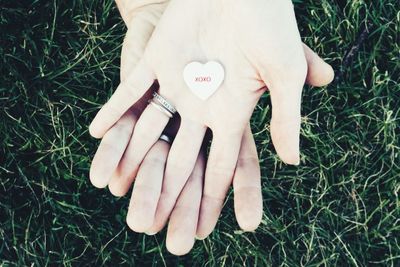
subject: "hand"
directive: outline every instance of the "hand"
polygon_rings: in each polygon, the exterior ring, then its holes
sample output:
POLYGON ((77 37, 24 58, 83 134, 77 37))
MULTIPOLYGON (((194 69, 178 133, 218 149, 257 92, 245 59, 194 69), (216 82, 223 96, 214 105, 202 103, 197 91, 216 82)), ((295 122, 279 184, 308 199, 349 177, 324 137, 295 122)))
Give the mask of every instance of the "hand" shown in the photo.
MULTIPOLYGON (((313 72, 312 70, 314 69, 310 68, 308 78, 309 76, 309 81, 311 80, 312 81, 317 85, 321 83, 328 82, 331 76, 331 69, 324 65, 322 61, 315 55, 305 47, 306 51, 306 55, 308 55, 312 62, 321 67, 323 68, 317 68, 324 71, 323 75, 316 75, 317 72, 313 72)), ((108 127, 114 123, 110 123, 109 121, 109 125, 107 125, 104 127, 106 131, 108 127)), ((235 200, 236 200, 236 189, 235 191, 235 200)), ((222 88, 218 91, 222 91, 223 88, 222 88)), ((235 184, 235 180, 237 179, 234 179, 234 186, 235 184)), ((182 115, 182 111, 180 111, 181 113, 182 115)), ((214 133, 214 137, 215 139, 215 135, 214 133)), ((235 205, 236 205, 236 201, 235 201, 235 205)), ((117 117, 119 116, 114 116, 117 117)))
MULTIPOLYGON (((151 95, 147 94, 142 98, 111 127, 104 136, 93 160, 90 175, 94 185, 98 185, 104 181, 108 182, 110 191, 116 196, 124 196, 131 186, 134 177, 130 177, 129 181, 119 179, 115 172, 128 144, 136 122, 146 105, 151 95)), ((149 150, 137 170, 136 181, 132 193, 127 220, 130 227, 139 232, 143 232, 151 228, 158 198, 148 197, 160 192, 164 169, 170 145, 163 141, 157 141, 149 150)), ((200 206, 205 167, 205 154, 202 150, 198 157, 193 172, 177 200, 169 221, 167 237, 167 248, 172 254, 183 255, 190 251, 194 243, 200 206)), ((148 19, 156 14, 161 15, 162 11, 157 4, 151 4, 151 1, 147 1, 145 7, 141 8, 139 13, 134 10, 138 7, 131 1, 117 1, 121 15, 128 27, 128 31, 122 47, 121 68, 121 80, 125 81, 129 69, 137 64, 138 56, 142 53, 154 26, 155 20, 148 19)), ((258 192, 252 197, 251 216, 247 216, 249 207, 247 194, 236 196, 236 213, 239 219, 239 224, 246 230, 252 230, 261 222, 262 210, 262 202, 258 161, 255 144, 249 127, 243 138, 243 145, 241 149, 240 156, 244 158, 252 158, 255 164, 246 160, 241 165, 235 180, 238 185, 251 183, 253 188, 258 188, 258 192), (247 174, 256 174, 248 177, 242 174, 247 174)), ((168 126, 166 130, 169 136, 175 136, 180 121, 175 119, 168 126)))

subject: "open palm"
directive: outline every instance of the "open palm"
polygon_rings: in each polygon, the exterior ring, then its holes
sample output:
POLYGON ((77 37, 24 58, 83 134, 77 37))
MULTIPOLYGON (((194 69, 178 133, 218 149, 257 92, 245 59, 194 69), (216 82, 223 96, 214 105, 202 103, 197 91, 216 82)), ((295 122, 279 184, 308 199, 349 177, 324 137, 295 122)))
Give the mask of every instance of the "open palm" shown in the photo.
MULTIPOLYGON (((158 25, 141 60, 96 117, 90 128, 91 134, 96 137, 102 137, 105 133, 144 93, 153 83, 156 78, 161 86, 159 92, 177 108, 182 120, 177 136, 170 150, 153 231, 158 231, 165 223, 181 190, 193 169, 207 127, 213 131, 213 140, 208 161, 199 223, 197 232, 199 237, 207 236, 215 224, 234 173, 240 146, 241 138, 251 115, 253 109, 262 93, 268 88, 271 93, 273 108, 271 131, 273 142, 278 153, 285 162, 295 164, 299 161, 299 138, 301 91, 307 72, 307 65, 296 24, 291 1, 239 1, 234 4, 229 4, 224 1, 216 1, 172 0, 158 25), (200 61, 217 60, 224 66, 226 74, 225 81, 215 94, 206 101, 199 99, 189 91, 182 77, 183 69, 190 61, 200 61)), ((137 143, 154 143, 160 135, 168 120, 150 106, 144 111, 136 125, 132 139, 133 147, 137 143)), ((120 170, 129 174, 131 162, 140 161, 138 156, 144 152, 139 149, 133 151, 122 160, 120 170)))

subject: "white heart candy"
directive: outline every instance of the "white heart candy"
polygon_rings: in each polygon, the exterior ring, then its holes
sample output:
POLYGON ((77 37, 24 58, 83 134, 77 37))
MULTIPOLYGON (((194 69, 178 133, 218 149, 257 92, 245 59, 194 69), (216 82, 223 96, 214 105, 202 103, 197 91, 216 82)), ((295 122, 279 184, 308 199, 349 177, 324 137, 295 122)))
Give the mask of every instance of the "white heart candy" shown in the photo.
POLYGON ((198 62, 192 62, 187 65, 184 69, 183 73, 184 79, 187 85, 192 92, 198 97, 203 100, 208 99, 211 95, 215 93, 224 80, 224 69, 220 63, 214 61, 210 61, 205 64, 202 64, 198 62))

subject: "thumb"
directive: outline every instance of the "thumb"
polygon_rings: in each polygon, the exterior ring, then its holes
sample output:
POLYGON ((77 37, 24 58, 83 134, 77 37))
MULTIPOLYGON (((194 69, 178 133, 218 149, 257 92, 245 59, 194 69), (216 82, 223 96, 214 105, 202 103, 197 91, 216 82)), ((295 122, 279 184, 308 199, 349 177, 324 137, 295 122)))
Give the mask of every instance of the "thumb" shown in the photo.
POLYGON ((137 64, 142 58, 147 45, 154 30, 164 11, 167 6, 167 2, 163 3, 157 4, 152 4, 147 6, 135 13, 127 22, 128 31, 126 33, 124 41, 122 45, 121 60, 121 81, 124 81, 129 73, 135 68, 137 64))
POLYGON ((121 56, 121 64, 120 69, 121 81, 124 81, 128 75, 135 68, 137 64, 143 56, 146 46, 154 30, 155 25, 148 20, 144 19, 143 16, 139 16, 133 18, 130 22, 123 42, 121 56))
POLYGON ((302 90, 307 73, 307 64, 303 54, 303 58, 299 60, 297 64, 293 63, 296 67, 291 69, 287 68, 286 76, 291 78, 276 79, 268 85, 270 92, 272 108, 272 114, 270 130, 271 138, 277 153, 282 160, 283 161, 288 164, 298 165, 300 160, 299 145, 300 137, 301 109, 301 100, 302 90))
POLYGON ((117 2, 122 15, 128 29, 123 43, 121 57, 121 81, 124 81, 129 73, 134 69, 141 58, 142 58, 147 45, 155 28, 167 5, 167 1, 162 1, 155 3, 157 1, 133 1, 121 0, 117 2), (124 17, 124 12, 130 15, 124 17))
POLYGON ((306 79, 306 83, 312 86, 320 87, 327 85, 333 81, 334 77, 334 72, 332 67, 328 64, 321 58, 311 49, 303 43, 303 47, 308 67, 308 71, 306 79))

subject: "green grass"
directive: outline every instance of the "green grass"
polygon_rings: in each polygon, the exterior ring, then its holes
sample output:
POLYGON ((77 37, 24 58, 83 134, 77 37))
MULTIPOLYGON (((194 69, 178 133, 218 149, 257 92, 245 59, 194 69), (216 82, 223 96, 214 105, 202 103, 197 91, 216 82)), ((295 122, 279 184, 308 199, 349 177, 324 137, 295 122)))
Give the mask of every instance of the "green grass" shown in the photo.
POLYGON ((129 198, 116 199, 106 190, 98 190, 91 186, 88 177, 90 162, 98 143, 88 135, 87 126, 99 107, 112 93, 119 79, 119 66, 120 47, 125 29, 113 1, 44 1, 2 1, 0 7, 0 102, 1 106, 0 203, 0 266, 115 266, 119 264, 145 266, 181 265, 234 266, 253 265, 268 266, 400 266, 400 85, 400 46, 400 4, 397 0, 375 1, 341 1, 315 0, 295 1, 297 16, 304 41, 319 52, 336 69, 336 82, 325 89, 306 88, 303 101, 302 164, 298 167, 286 166, 279 161, 270 142, 268 122, 271 114, 268 95, 262 98, 251 120, 259 152, 263 178, 264 215, 262 224, 255 233, 242 233, 234 219, 232 196, 228 199, 216 229, 208 239, 197 242, 191 253, 181 258, 169 254, 165 247, 165 232, 153 237, 132 233, 124 223, 129 198))

